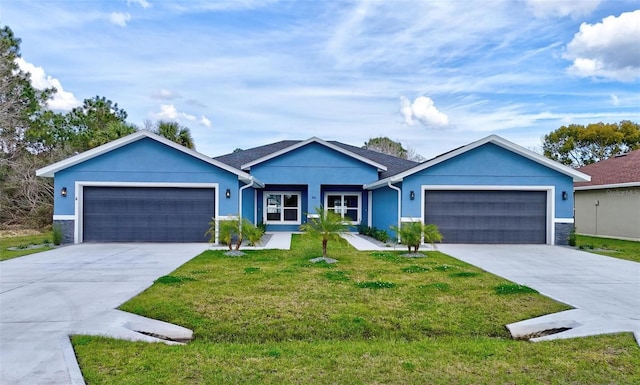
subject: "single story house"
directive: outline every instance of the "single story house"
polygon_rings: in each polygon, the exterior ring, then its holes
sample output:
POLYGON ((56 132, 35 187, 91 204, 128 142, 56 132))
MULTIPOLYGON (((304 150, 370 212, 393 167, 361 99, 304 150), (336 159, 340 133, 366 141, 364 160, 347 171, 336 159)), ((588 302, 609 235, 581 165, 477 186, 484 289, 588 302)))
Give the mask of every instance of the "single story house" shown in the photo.
POLYGON ((580 234, 633 240, 640 241, 640 150, 635 150, 589 165, 582 167, 578 171, 591 175, 591 181, 574 183, 575 205, 575 217, 576 233, 580 234))
POLYGON ((338 213, 354 226, 363 225, 387 230, 404 222, 419 221, 438 225, 447 243, 521 243, 566 244, 569 232, 573 227, 573 182, 589 181, 588 176, 494 135, 489 136, 421 163, 406 160, 338 142, 313 138, 297 141, 287 140, 211 158, 146 131, 140 131, 38 170, 36 175, 55 178, 54 223, 62 227, 67 242, 206 242, 204 234, 211 222, 241 216, 256 224, 264 223, 269 231, 297 231, 318 206, 338 213))

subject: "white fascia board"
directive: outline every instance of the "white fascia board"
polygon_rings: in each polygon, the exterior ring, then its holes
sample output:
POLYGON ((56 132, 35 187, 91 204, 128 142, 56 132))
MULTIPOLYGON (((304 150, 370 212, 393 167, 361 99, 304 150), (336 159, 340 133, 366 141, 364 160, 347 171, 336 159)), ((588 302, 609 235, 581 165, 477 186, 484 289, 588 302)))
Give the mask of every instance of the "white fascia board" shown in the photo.
POLYGON ((381 164, 342 148, 316 137, 313 137, 288 147, 252 161, 241 166, 242 171, 249 169, 253 166, 300 148, 314 142, 322 145, 336 151, 370 165, 375 167, 380 171, 386 171, 387 167, 381 164))
POLYGON ((408 170, 382 180, 369 184, 365 185, 365 189, 374 189, 385 186, 389 180, 393 183, 399 182, 408 176, 436 165, 488 143, 492 143, 524 157, 559 172, 572 177, 574 182, 581 182, 590 181, 591 177, 570 167, 561 164, 525 148, 504 139, 496 135, 491 135, 420 164, 408 170))
POLYGON ((574 187, 575 192, 576 191, 591 190, 608 189, 617 188, 636 187, 640 187, 640 182, 628 182, 626 183, 609 184, 599 185, 584 186, 578 187, 574 187))
POLYGON ((368 190, 374 190, 383 187, 388 187, 388 183, 391 182, 391 184, 393 184, 398 183, 403 181, 403 178, 399 178, 398 175, 389 177, 370 183, 363 186, 363 189, 368 190))
MULTIPOLYGON (((145 130, 141 130, 132 134, 76 155, 53 164, 36 170, 36 176, 50 177, 54 177, 55 173, 88 160, 104 154, 144 138, 150 138, 168 146, 219 168, 237 175, 241 181, 248 183, 252 180, 252 176, 242 171, 181 145, 161 136, 145 130)), ((261 182, 256 183, 261 184, 261 182)))

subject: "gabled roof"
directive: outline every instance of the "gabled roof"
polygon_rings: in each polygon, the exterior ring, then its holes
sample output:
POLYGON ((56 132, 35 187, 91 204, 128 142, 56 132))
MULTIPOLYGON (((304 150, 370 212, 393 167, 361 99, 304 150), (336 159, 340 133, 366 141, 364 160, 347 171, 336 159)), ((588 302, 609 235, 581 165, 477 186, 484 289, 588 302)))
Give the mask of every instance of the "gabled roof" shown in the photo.
MULTIPOLYGON (((267 157, 275 153, 281 153, 289 151, 294 147, 298 148, 306 141, 292 140, 285 140, 279 142, 240 151, 216 157, 215 159, 234 167, 240 169, 245 165, 267 157)), ((350 145, 335 141, 326 141, 324 142, 340 148, 342 153, 347 152, 353 157, 355 155, 386 167, 386 170, 381 172, 381 177, 385 177, 396 174, 407 169, 415 166, 420 163, 374 151, 350 145)))
POLYGON ((264 184, 256 179, 252 176, 240 170, 222 162, 216 160, 183 146, 163 137, 145 130, 141 130, 129 135, 92 149, 55 163, 37 170, 35 175, 46 177, 53 177, 55 173, 104 154, 145 138, 149 138, 168 146, 179 151, 236 175, 242 182, 249 183, 252 181, 259 187, 264 187, 264 184))
POLYGON ((578 182, 573 184, 576 190, 583 190, 604 188, 629 187, 640 186, 640 149, 616 156, 577 169, 591 176, 591 182, 578 182))
MULTIPOLYGON (((271 147, 272 152, 264 154, 263 156, 255 158, 245 163, 241 164, 240 168, 243 170, 248 170, 253 166, 264 162, 295 150, 312 143, 317 143, 324 146, 369 165, 375 167, 380 171, 386 171, 388 167, 371 159, 360 155, 354 152, 330 142, 328 142, 316 137, 313 137, 306 140, 293 142, 290 145, 276 150, 275 146, 271 147)), ((250 151, 249 149, 242 152, 250 151)), ((281 144, 285 142, 278 142, 281 144)))
POLYGON ((517 145, 496 135, 491 135, 482 139, 448 152, 426 161, 416 166, 392 176, 377 181, 364 186, 365 189, 375 189, 385 186, 389 183, 396 183, 400 182, 406 177, 448 160, 462 154, 486 144, 491 143, 506 149, 533 161, 559 172, 572 177, 574 182, 591 180, 589 176, 579 171, 551 160, 539 154, 517 145))

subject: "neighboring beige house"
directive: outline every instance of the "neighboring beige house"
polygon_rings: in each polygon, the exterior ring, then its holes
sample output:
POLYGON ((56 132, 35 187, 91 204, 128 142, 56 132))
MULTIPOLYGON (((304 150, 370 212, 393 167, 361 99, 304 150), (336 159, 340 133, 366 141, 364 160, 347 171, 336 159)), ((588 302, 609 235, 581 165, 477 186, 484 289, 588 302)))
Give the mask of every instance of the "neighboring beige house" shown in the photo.
POLYGON ((628 153, 610 158, 578 169, 579 171, 591 176, 591 181, 574 183, 575 201, 575 219, 576 233, 580 234, 634 240, 640 240, 640 149, 628 153))

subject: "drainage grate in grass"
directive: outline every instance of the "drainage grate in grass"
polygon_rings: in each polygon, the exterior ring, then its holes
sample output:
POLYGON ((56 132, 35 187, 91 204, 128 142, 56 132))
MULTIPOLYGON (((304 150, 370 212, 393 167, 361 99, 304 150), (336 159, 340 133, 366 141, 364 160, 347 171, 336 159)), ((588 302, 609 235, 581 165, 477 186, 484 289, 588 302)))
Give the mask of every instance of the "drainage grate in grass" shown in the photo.
POLYGON ((259 267, 247 267, 244 269, 244 273, 247 274, 253 274, 261 271, 259 267))
POLYGON ((178 284, 189 281, 195 281, 195 279, 188 277, 167 275, 165 276, 160 277, 154 281, 155 283, 168 284, 178 284))
POLYGON ((495 293, 500 295, 519 294, 525 294, 538 293, 537 291, 524 285, 514 284, 508 283, 510 284, 502 284, 495 287, 494 288, 495 293))
POLYGON ((459 278, 465 278, 474 277, 480 275, 480 273, 476 272, 463 272, 465 271, 461 272, 453 273, 449 275, 450 277, 459 278))
POLYGON ((401 270, 406 273, 418 273, 425 272, 430 270, 430 268, 420 266, 416 265, 412 265, 402 268, 401 270))
POLYGON ((379 281, 372 281, 358 282, 357 285, 359 288, 378 289, 382 289, 393 288, 397 285, 396 284, 391 282, 381 281, 377 280, 379 281))

